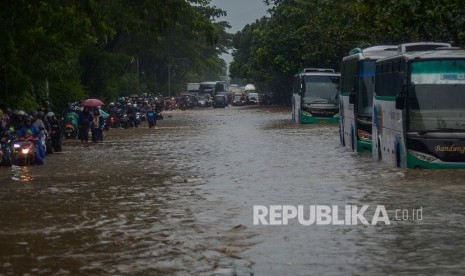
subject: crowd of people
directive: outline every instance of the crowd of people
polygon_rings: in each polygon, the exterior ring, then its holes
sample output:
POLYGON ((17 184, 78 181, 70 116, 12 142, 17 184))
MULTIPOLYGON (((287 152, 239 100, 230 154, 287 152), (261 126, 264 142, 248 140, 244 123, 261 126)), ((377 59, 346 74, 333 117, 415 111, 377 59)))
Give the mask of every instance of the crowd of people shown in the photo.
MULTIPOLYGON (((62 149, 62 126, 60 120, 50 108, 48 103, 46 103, 46 107, 41 108, 34 111, 29 114, 22 110, 15 110, 9 109, 4 110, 0 109, 0 116, 1 120, 0 125, 0 141, 3 149, 7 138, 14 136, 17 140, 33 140, 35 144, 35 164, 43 164, 47 153, 60 152, 62 149)), ((2 158, 3 156, 3 150, 2 151, 2 158)))
POLYGON ((157 120, 162 119, 161 111, 165 109, 165 102, 156 97, 122 97, 104 106, 81 106, 81 103, 71 103, 60 115, 53 112, 48 101, 43 107, 28 113, 22 110, 0 109, 0 161, 3 165, 7 164, 11 165, 12 162, 4 162, 5 158, 6 147, 12 147, 12 145, 7 145, 7 141, 34 141, 34 164, 43 165, 47 154, 62 151, 62 142, 64 138, 77 138, 84 144, 89 143, 89 132, 93 143, 103 142, 104 130, 120 127, 127 128, 138 127, 142 121, 147 121, 148 128, 156 128, 157 120))
POLYGON ((128 128, 137 127, 145 120, 149 128, 157 129, 157 121, 163 119, 162 111, 178 109, 189 109, 197 106, 197 100, 195 96, 182 96, 166 98, 159 96, 144 95, 131 97, 121 97, 105 105, 99 106, 82 106, 81 102, 70 103, 61 113, 57 114, 50 108, 50 103, 46 101, 45 106, 28 113, 22 110, 0 109, 0 161, 5 148, 7 139, 13 136, 15 140, 34 139, 34 150, 35 164, 43 164, 47 154, 62 151, 62 142, 63 138, 79 139, 83 145, 88 144, 90 132, 91 141, 95 143, 103 141, 104 137, 104 131, 113 128, 128 128))

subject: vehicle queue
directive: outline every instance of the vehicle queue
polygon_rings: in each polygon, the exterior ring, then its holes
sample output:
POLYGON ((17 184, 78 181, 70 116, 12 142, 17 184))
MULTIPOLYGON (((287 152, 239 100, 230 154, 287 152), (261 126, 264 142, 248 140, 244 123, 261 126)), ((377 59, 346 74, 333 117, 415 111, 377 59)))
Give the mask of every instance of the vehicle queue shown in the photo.
MULTIPOLYGON (((18 165, 22 166, 33 165, 43 165, 47 155, 62 151, 62 139, 79 139, 83 144, 87 144, 90 135, 90 140, 95 143, 103 141, 104 131, 113 128, 128 128, 139 127, 145 120, 150 128, 157 128, 157 121, 163 119, 162 111, 185 110, 200 107, 206 107, 223 108, 233 104, 231 93, 224 91, 226 86, 219 87, 217 82, 213 82, 213 88, 205 94, 205 86, 202 91, 193 91, 173 97, 156 96, 145 94, 139 96, 134 94, 128 97, 120 97, 109 103, 105 104, 97 99, 89 99, 69 104, 62 112, 57 114, 51 110, 50 105, 47 101, 45 106, 33 111, 13 110, 8 108, 4 111, 0 109, 0 166, 7 166, 18 165)), ((242 102, 237 105, 258 104, 258 94, 250 90, 250 101, 248 94, 241 92, 242 102)))

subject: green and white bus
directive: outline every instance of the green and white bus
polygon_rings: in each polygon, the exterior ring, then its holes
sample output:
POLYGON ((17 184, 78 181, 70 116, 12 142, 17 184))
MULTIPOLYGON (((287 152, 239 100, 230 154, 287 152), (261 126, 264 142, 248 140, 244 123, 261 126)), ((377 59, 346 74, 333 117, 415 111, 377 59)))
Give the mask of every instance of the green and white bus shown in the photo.
POLYGON ((372 153, 374 158, 391 164, 398 167, 435 169, 444 169, 465 168, 465 51, 453 48, 448 44, 438 43, 413 43, 400 45, 398 55, 378 60, 376 64, 376 75, 373 105, 373 125, 372 129, 373 145, 372 153))
POLYGON ((382 45, 380 46, 375 46, 364 49, 356 48, 349 52, 348 56, 344 57, 342 62, 339 109, 340 111, 340 136, 341 144, 358 153, 372 153, 372 143, 371 139, 372 129, 372 110, 373 94, 375 75, 375 62, 379 59, 397 54, 397 46, 382 45))
POLYGON ((340 74, 335 72, 333 69, 311 68, 307 68, 301 73, 294 75, 292 107, 293 105, 293 121, 297 123, 306 124, 337 124, 339 119, 338 92, 338 88, 340 80, 340 74))

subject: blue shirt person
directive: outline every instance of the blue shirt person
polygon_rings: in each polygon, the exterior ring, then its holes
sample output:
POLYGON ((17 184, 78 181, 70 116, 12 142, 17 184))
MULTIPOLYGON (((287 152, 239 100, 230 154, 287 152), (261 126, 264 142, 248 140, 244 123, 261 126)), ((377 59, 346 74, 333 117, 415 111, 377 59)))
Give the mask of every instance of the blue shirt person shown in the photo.
MULTIPOLYGON (((23 127, 19 130, 18 135, 19 138, 30 138, 28 137, 36 138, 40 138, 40 130, 32 124, 32 116, 26 116, 23 127)), ((34 151, 35 163, 39 165, 44 165, 45 149, 40 140, 36 140, 35 142, 34 140, 34 151)))
POLYGON ((153 109, 151 109, 147 111, 146 116, 149 127, 150 128, 154 128, 152 127, 156 126, 156 111, 153 109))

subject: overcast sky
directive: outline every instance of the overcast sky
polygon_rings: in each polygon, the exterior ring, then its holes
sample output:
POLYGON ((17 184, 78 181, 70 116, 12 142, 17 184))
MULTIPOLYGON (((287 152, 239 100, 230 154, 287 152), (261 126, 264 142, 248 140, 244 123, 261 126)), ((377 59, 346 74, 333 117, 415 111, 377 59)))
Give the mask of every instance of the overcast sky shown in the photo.
POLYGON ((227 16, 225 18, 221 18, 218 20, 228 21, 232 27, 229 32, 234 33, 238 31, 242 30, 245 25, 251 23, 260 18, 266 15, 267 6, 263 2, 262 0, 211 0, 211 5, 219 8, 227 12, 227 16))
MULTIPOLYGON (((230 23, 231 27, 228 32, 235 33, 242 30, 245 25, 255 22, 255 20, 260 18, 266 15, 266 11, 268 8, 263 2, 262 0, 211 0, 211 5, 221 9, 227 12, 227 16, 219 19, 221 21, 226 21, 230 23)), ((229 55, 223 55, 222 58, 229 64, 233 58, 229 55)))

